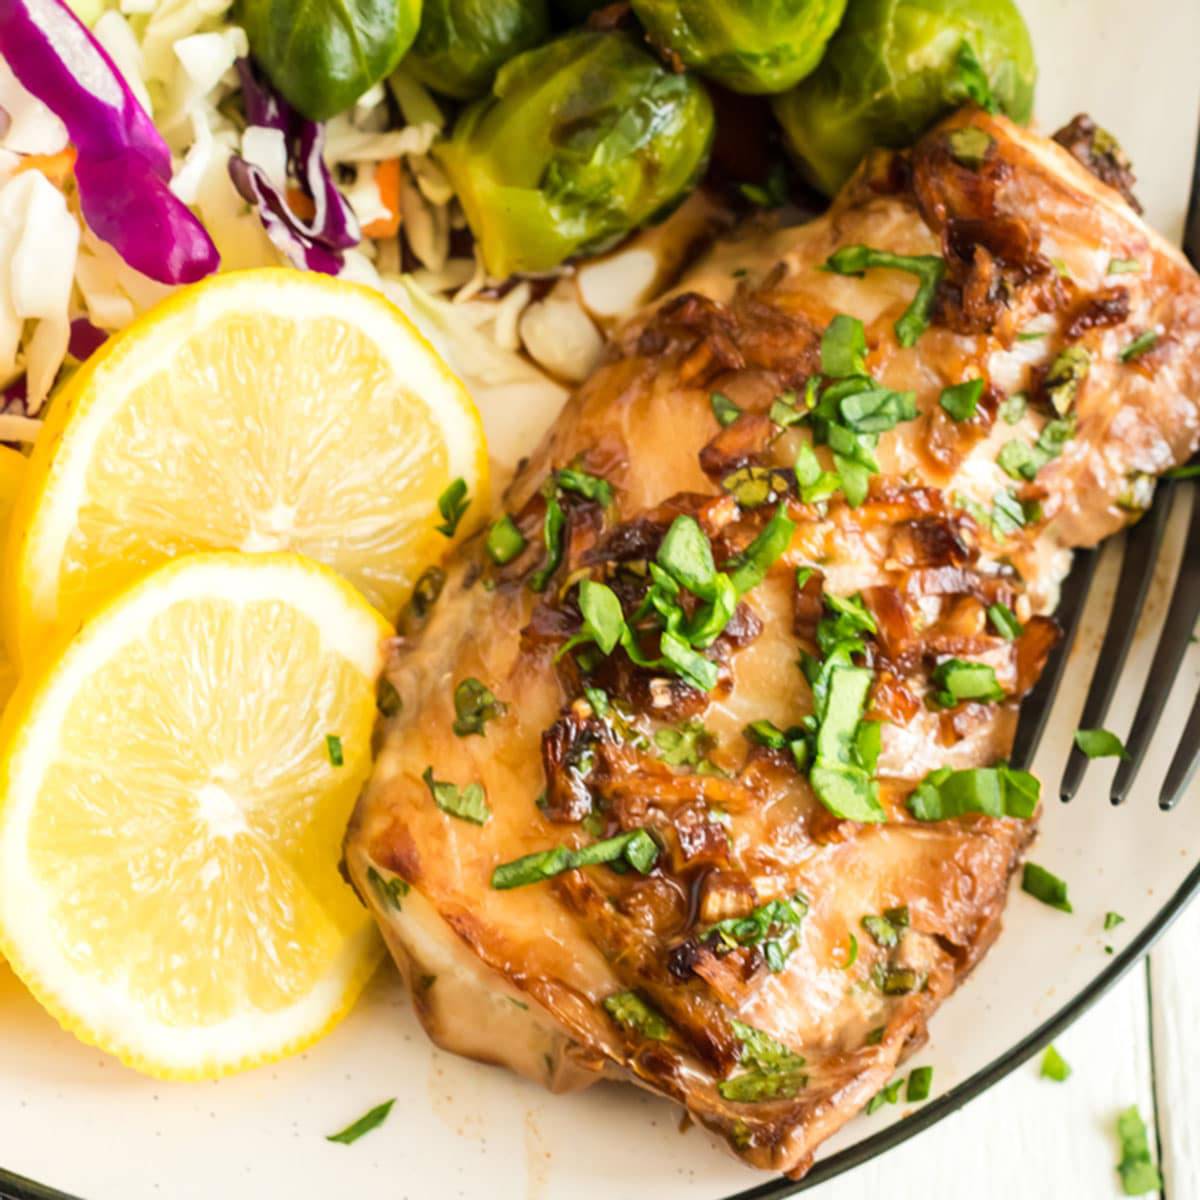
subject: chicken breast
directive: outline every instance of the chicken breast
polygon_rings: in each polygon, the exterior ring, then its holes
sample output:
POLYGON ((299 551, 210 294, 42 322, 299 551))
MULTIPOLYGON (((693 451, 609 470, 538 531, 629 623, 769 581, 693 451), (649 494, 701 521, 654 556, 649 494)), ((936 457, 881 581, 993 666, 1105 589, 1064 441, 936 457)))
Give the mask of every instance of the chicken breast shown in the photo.
POLYGON ((1081 125, 1066 148, 978 111, 962 111, 908 151, 871 158, 820 220, 725 245, 675 294, 627 326, 510 483, 496 524, 423 581, 393 649, 377 765, 345 841, 348 875, 377 918, 431 1036, 447 1049, 508 1066, 559 1090, 617 1076, 674 1099, 752 1165, 802 1175, 818 1145, 875 1095, 923 1036, 928 1018, 996 938, 1010 879, 1036 829, 1037 781, 1004 767, 1020 698, 1034 683, 1057 634, 1050 614, 1073 547, 1092 544, 1136 517, 1161 471, 1188 458, 1200 442, 1200 282, 1179 254, 1146 228, 1125 198, 1080 164, 1100 148, 1081 125))

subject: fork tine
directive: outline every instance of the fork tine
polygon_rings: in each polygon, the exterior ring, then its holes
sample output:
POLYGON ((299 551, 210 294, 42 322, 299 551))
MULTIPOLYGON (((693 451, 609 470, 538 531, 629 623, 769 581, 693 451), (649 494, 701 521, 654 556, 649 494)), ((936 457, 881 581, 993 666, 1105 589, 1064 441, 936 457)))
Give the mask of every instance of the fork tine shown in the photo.
POLYGON ((1075 639, 1094 575, 1099 555, 1096 549, 1076 551, 1075 563, 1063 586, 1058 609, 1055 615, 1062 631, 1061 639, 1051 652, 1039 681, 1022 702, 1010 760, 1011 764, 1018 769, 1028 769, 1040 743, 1075 639))
POLYGON ((1111 799, 1114 804, 1123 803, 1139 770, 1190 642, 1200 611, 1200 496, 1195 495, 1183 558, 1143 693, 1126 744, 1128 757, 1120 762, 1112 784, 1111 799))
POLYGON ((1200 695, 1198 695, 1165 778, 1159 800, 1159 808, 1169 810, 1176 806, 1200 763, 1200 695))
MULTIPOLYGON (((1174 496, 1175 481, 1167 479, 1162 483, 1150 512, 1127 532, 1121 566, 1121 572, 1106 634, 1097 659, 1079 726, 1086 729, 1101 727, 1106 717, 1142 612, 1174 496)), ((1060 788, 1061 801, 1067 802, 1077 793, 1090 759, 1073 743, 1060 788)))

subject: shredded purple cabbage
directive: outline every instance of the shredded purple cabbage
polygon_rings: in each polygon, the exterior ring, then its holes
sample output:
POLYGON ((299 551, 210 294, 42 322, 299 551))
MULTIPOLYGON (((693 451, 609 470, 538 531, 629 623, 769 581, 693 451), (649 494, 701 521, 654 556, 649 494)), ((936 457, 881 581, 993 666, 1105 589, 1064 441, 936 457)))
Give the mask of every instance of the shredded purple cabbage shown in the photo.
POLYGON ((306 221, 293 210, 286 197, 261 168, 234 154, 229 161, 229 174, 240 195, 255 208, 272 243, 297 267, 337 275, 343 264, 343 251, 358 244, 362 235, 352 209, 337 188, 324 158, 324 126, 301 116, 261 78, 248 58, 237 62, 248 124, 282 132, 286 145, 289 173, 313 204, 314 216, 306 221))
POLYGON ((62 119, 77 154, 75 173, 84 217, 97 235, 113 246, 127 263, 155 280, 169 284, 190 283, 215 271, 220 256, 203 226, 167 187, 172 172, 169 148, 105 51, 61 0, 0 0, 0 52, 21 84, 62 119))
POLYGON ((84 317, 78 317, 71 321, 69 334, 68 353, 79 362, 85 361, 102 345, 108 340, 108 334, 84 317))

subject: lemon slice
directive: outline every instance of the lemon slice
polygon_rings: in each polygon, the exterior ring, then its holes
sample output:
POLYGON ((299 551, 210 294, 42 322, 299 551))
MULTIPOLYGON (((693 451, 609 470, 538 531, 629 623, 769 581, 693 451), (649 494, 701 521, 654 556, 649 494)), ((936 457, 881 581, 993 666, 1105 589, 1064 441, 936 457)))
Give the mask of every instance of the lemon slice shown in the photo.
POLYGON ((3 604, 18 662, 27 662, 59 635, 72 633, 95 606, 165 559, 196 549, 295 550, 335 568, 352 581, 385 616, 393 619, 418 575, 449 545, 437 500, 456 479, 463 479, 469 505, 455 532, 460 538, 483 520, 487 465, 480 419, 465 389, 402 313, 374 290, 317 274, 267 268, 226 274, 182 290, 113 338, 81 367, 54 402, 16 505, 3 604))
MULTIPOLYGON (((8 447, 0 446, 0 537, 4 536, 8 529, 17 492, 26 472, 27 460, 21 453, 8 447)), ((16 668, 4 646, 0 644, 0 712, 2 712, 16 684, 16 668)))
POLYGON ((316 1040, 346 1013, 379 960, 380 948, 370 917, 338 873, 342 837, 355 798, 369 771, 376 680, 388 625, 349 584, 325 568, 295 555, 192 555, 158 569, 102 609, 39 679, 23 678, 5 716, 0 745, 0 949, 30 990, 65 1028, 138 1069, 165 1078, 211 1078, 280 1058, 316 1040))

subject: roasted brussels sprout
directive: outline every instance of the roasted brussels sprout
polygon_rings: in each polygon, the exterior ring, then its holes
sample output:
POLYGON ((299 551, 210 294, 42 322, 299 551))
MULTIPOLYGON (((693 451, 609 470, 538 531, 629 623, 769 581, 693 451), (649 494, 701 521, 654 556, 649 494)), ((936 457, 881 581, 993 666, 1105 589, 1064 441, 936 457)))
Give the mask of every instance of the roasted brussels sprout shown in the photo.
POLYGON ((236 9, 237 20, 245 27, 251 53, 275 87, 293 107, 312 120, 324 120, 351 107, 357 99, 396 67, 416 37, 421 18, 421 0, 241 0, 236 9))
POLYGON ((789 141, 814 183, 829 194, 840 187, 869 148, 877 146, 905 146, 945 112, 969 100, 998 107, 1019 122, 1028 120, 1032 106, 1036 69, 1029 33, 1014 0, 852 0, 843 24, 831 42, 819 68, 795 89, 775 99, 774 106, 789 141))
POLYGON ((404 63, 408 71, 432 90, 461 100, 474 99, 486 92, 500 67, 510 58, 546 40, 550 33, 546 0, 423 0, 420 31, 404 63))
POLYGON ((733 90, 746 93, 779 93, 792 87, 816 68, 845 11, 847 0, 632 0, 633 9, 655 44, 679 56, 683 63, 733 90))
POLYGON ((461 113, 450 139, 434 150, 450 177, 491 276, 503 278, 515 272, 539 272, 553 268, 573 254, 599 250, 668 209, 694 183, 706 165, 714 130, 713 106, 697 78, 670 72, 625 34, 576 31, 512 59, 497 75, 491 94, 461 113))

